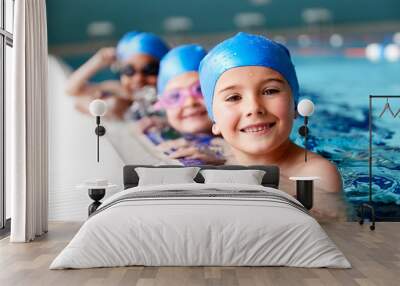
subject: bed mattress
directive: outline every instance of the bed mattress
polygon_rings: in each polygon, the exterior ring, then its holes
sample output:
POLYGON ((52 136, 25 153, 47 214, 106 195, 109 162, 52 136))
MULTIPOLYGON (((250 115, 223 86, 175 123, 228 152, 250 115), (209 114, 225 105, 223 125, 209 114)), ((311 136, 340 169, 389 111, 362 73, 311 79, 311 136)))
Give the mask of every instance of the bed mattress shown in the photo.
POLYGON ((170 185, 140 186, 122 191, 105 200, 101 206, 84 224, 72 240, 51 264, 50 269, 109 267, 136 265, 155 266, 277 266, 351 268, 350 264, 343 254, 330 239, 318 223, 297 200, 277 189, 255 185, 223 184, 207 184, 191 183, 170 185))

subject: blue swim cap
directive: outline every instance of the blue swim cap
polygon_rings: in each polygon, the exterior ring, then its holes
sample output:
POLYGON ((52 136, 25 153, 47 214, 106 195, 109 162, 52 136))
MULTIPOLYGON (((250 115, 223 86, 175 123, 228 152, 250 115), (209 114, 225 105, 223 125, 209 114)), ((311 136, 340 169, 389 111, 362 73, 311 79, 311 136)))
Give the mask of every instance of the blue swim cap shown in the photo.
POLYGON ((117 58, 121 61, 125 61, 133 55, 138 54, 146 54, 154 57, 159 60, 167 53, 169 49, 166 43, 159 37, 151 33, 143 32, 132 31, 125 34, 118 43, 116 48, 117 58))
POLYGON ((226 71, 232 68, 247 66, 261 66, 271 68, 280 73, 287 81, 291 88, 295 104, 299 95, 299 86, 294 66, 291 59, 288 49, 284 46, 263 36, 240 32, 234 36, 224 41, 213 48, 201 62, 199 70, 201 87, 209 116, 213 119, 212 109, 212 105, 215 87, 220 76, 226 71))
POLYGON ((188 44, 176 47, 169 51, 160 62, 160 68, 157 83, 157 90, 159 95, 162 94, 168 82, 173 78, 177 76, 187 72, 198 71, 199 66, 200 62, 206 54, 206 50, 199 45, 195 44, 188 44))

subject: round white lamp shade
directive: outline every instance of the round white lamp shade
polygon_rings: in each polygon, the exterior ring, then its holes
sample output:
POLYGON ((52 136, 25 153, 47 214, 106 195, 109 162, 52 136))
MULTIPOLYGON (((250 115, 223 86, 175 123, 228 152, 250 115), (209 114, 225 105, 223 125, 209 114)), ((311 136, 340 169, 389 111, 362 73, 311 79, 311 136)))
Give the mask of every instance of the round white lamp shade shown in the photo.
POLYGON ((89 108, 90 113, 94 116, 104 116, 107 110, 107 105, 104 100, 96 99, 90 103, 89 108))
POLYGON ((312 101, 308 99, 303 99, 298 103, 297 108, 298 112, 301 116, 306 117, 307 115, 307 117, 312 115, 314 111, 314 105, 312 101))

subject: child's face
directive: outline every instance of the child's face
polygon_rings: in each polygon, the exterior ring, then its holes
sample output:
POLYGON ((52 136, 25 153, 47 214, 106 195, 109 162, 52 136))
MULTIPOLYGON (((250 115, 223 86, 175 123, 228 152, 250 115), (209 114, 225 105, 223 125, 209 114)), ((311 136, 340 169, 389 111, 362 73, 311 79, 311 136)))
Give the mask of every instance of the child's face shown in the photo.
POLYGON ((159 61, 151 56, 144 54, 137 54, 124 61, 123 66, 121 73, 121 84, 130 95, 147 85, 152 86, 156 86, 157 80, 159 61))
MULTIPOLYGON (((196 134, 197 133, 208 133, 211 129, 212 123, 208 116, 202 96, 201 97, 194 95, 186 95, 180 104, 175 106, 166 108, 167 117, 169 124, 179 132, 196 134)), ((197 84, 199 80, 198 72, 188 72, 171 79, 166 86, 163 94, 187 92, 197 84)))
POLYGON ((288 140, 292 127, 295 114, 294 103, 290 87, 281 74, 269 68, 254 66, 232 68, 221 75, 217 83, 215 89, 213 103, 213 111, 215 123, 212 130, 214 134, 222 134, 223 138, 232 146, 235 156, 240 155, 254 156, 267 155, 288 140))

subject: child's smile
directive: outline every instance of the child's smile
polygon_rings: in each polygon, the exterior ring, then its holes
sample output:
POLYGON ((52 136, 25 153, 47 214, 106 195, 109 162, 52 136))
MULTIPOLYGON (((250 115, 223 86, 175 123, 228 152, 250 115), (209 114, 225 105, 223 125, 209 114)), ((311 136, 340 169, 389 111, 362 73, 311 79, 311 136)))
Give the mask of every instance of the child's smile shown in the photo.
POLYGON ((246 133, 246 134, 259 136, 268 134, 270 133, 272 128, 276 125, 276 122, 269 122, 271 123, 266 122, 264 123, 260 123, 248 125, 240 129, 240 132, 246 133))
MULTIPOLYGON (((181 114, 181 118, 184 119, 197 118, 207 116, 207 112, 205 108, 200 108, 197 110, 185 112, 183 112, 182 116, 181 114)), ((208 120, 208 117, 205 117, 206 120, 208 120)))

